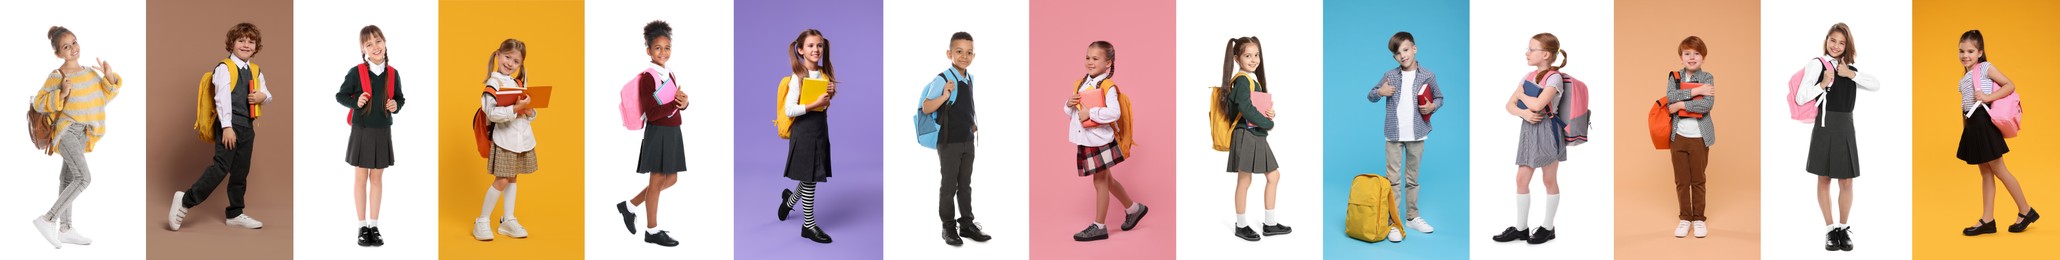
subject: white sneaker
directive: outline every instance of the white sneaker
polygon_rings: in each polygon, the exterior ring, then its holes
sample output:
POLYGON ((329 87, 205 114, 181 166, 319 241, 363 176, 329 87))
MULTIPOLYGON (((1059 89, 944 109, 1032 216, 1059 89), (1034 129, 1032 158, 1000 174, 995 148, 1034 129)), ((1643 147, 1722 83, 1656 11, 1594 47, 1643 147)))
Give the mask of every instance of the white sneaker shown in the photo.
POLYGON ((259 229, 263 226, 262 222, 248 216, 248 214, 241 214, 233 218, 226 220, 225 223, 230 226, 251 229, 259 229))
POLYGON ((91 239, 84 236, 75 228, 68 228, 70 229, 60 230, 58 240, 64 243, 76 244, 79 245, 89 245, 93 242, 91 239))
POLYGON ((1681 220, 1677 225, 1676 229, 1674 229, 1673 235, 1678 238, 1685 237, 1688 233, 1691 226, 1691 222, 1686 220, 1681 220))
POLYGON ((1434 229, 1431 225, 1424 221, 1422 218, 1418 217, 1419 218, 1413 218, 1407 221, 1406 224, 1410 229, 1414 229, 1424 233, 1432 233, 1434 229))
POLYGON ((1695 230, 1693 235, 1698 238, 1702 238, 1706 237, 1708 233, 1708 229, 1705 221, 1694 221, 1693 224, 1695 230))
POLYGON ((57 237, 58 230, 55 223, 47 221, 40 217, 39 217, 31 222, 46 241, 51 244, 55 248, 61 248, 62 246, 57 237))
POLYGON ((1387 236, 1387 240, 1390 242, 1399 242, 1403 240, 1403 236, 1400 229, 1391 229, 1387 236))
POLYGON ((491 231, 491 227, 487 220, 483 218, 475 219, 475 222, 472 233, 473 237, 477 240, 482 241, 491 241, 495 238, 491 231))
POLYGON ((189 209, 183 207, 183 199, 186 193, 182 191, 176 191, 171 203, 168 220, 170 230, 175 231, 180 229, 183 221, 189 209))
POLYGON ((501 220, 501 225, 498 230, 500 234, 516 238, 526 238, 528 234, 515 218, 506 218, 501 220))

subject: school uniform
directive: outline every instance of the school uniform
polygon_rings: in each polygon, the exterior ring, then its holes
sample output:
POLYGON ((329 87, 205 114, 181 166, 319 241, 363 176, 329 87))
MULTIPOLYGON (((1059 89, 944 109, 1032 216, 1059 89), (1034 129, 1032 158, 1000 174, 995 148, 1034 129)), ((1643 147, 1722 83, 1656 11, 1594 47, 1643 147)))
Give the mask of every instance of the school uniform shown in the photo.
MULTIPOLYGON (((799 75, 790 79, 786 101, 785 114, 794 119, 790 128, 789 151, 784 175, 793 180, 804 182, 825 182, 832 176, 831 147, 827 114, 827 107, 822 111, 811 111, 803 104, 799 103, 802 83, 799 75)), ((810 71, 807 78, 818 79, 825 77, 818 71, 810 71)))
POLYGON ((1709 161, 1709 148, 1715 141, 1714 115, 1713 110, 1715 96, 1697 96, 1689 89, 1683 89, 1680 84, 1684 81, 1712 85, 1716 84, 1713 75, 1704 70, 1696 71, 1691 73, 1684 69, 1676 72, 1684 77, 1678 79, 1671 75, 1667 77, 1666 102, 1670 105, 1677 103, 1683 104, 1683 111, 1702 113, 1702 118, 1681 117, 1677 114, 1670 116, 1673 130, 1670 136, 1670 154, 1672 162, 1679 219, 1689 221, 1706 221, 1706 172, 1709 161))
POLYGON ((91 182, 91 174, 83 154, 91 151, 93 146, 105 134, 105 105, 120 93, 121 82, 106 82, 100 73, 90 68, 67 76, 61 71, 53 70, 30 106, 34 111, 51 114, 55 119, 53 128, 58 130, 53 135, 51 149, 63 159, 59 174, 59 196, 51 208, 41 217, 68 228, 72 224, 71 210, 75 200, 91 182), (68 96, 59 94, 67 88, 71 90, 68 96))
POLYGON ((1240 73, 1234 80, 1230 101, 1233 108, 1238 109, 1240 114, 1232 123, 1235 128, 1232 134, 1232 140, 1225 172, 1256 174, 1263 174, 1275 171, 1279 166, 1267 139, 1268 133, 1275 123, 1254 105, 1251 92, 1266 92, 1266 88, 1254 80, 1251 75, 1240 73))
MULTIPOLYGON (((225 216, 233 218, 242 214, 250 167, 255 148, 254 114, 248 102, 255 99, 259 103, 268 103, 271 98, 264 76, 251 73, 251 64, 247 61, 231 56, 232 63, 223 63, 215 67, 212 82, 218 125, 233 129, 236 141, 234 150, 218 141, 213 141, 214 147, 213 164, 204 169, 203 174, 185 191, 181 207, 190 208, 204 202, 214 189, 226 179, 230 204, 225 210, 225 216), (230 70, 236 70, 235 77, 231 78, 230 70)), ((214 129, 216 138, 225 138, 223 129, 214 129)))
POLYGON ((948 83, 955 84, 955 90, 945 103, 932 112, 936 116, 939 126, 937 150, 940 164, 939 217, 948 227, 957 224, 970 225, 974 218, 970 185, 976 151, 975 141, 977 133, 974 129, 977 124, 974 91, 974 77, 968 73, 963 73, 955 67, 950 67, 938 75, 926 88, 942 89, 948 83))
POLYGON ((654 63, 648 66, 658 74, 645 73, 640 75, 639 88, 639 102, 645 123, 636 172, 643 173, 675 174, 686 170, 683 134, 681 128, 683 121, 680 104, 683 100, 675 99, 669 102, 659 103, 661 97, 670 98, 678 93, 671 91, 660 93, 661 89, 677 89, 676 78, 670 70, 654 63))
MULTIPOLYGON (((533 112, 528 115, 518 115, 514 105, 498 106, 494 96, 483 93, 481 109, 492 126, 491 137, 494 150, 489 155, 489 173, 497 177, 515 177, 521 174, 534 173, 538 167, 535 138, 531 122, 537 118, 538 113, 533 112)), ((509 75, 493 72, 485 83, 489 87, 498 90, 506 88, 527 88, 509 75)))
POLYGON ((1418 93, 1428 94, 1432 98, 1427 102, 1435 109, 1442 106, 1443 96, 1434 73, 1427 69, 1419 67, 1415 70, 1391 69, 1384 73, 1381 83, 1368 92, 1368 100, 1373 102, 1387 101, 1384 122, 1386 170, 1387 179, 1401 181, 1401 187, 1405 190, 1407 218, 1412 220, 1421 216, 1417 211, 1419 188, 1418 180, 1425 142, 1432 128, 1419 107, 1427 104, 1419 104, 1418 93), (1385 84, 1396 89, 1392 95, 1385 96, 1379 95, 1379 86, 1385 84))
MULTIPOLYGON (((1806 170, 1812 174, 1839 179, 1854 178, 1860 175, 1859 153, 1855 122, 1853 115, 1856 104, 1856 95, 1858 90, 1879 91, 1879 83, 1872 75, 1866 74, 1854 67, 1854 77, 1836 75, 1835 70, 1826 70, 1819 62, 1813 61, 1806 67, 1804 78, 1813 80, 1802 88, 1816 88, 1822 77, 1833 77, 1832 83, 1827 89, 1823 89, 1819 102, 1819 116, 1812 128, 1811 141, 1809 149, 1806 170)), ((1808 98, 1819 98, 1816 94, 1808 98)), ((1806 98, 1799 95, 1799 99, 1806 98)))
POLYGON ((390 127, 393 123, 392 114, 397 113, 406 100, 402 90, 402 83, 397 71, 388 72, 387 64, 373 64, 368 62, 363 65, 367 67, 363 76, 356 66, 349 69, 335 97, 338 102, 350 110, 350 125, 351 129, 344 161, 349 164, 358 168, 379 169, 387 168, 395 163, 392 136, 390 127), (358 97, 367 93, 371 94, 362 106, 357 105, 358 97), (386 110, 387 102, 391 102, 398 108, 391 113, 386 110), (392 93, 388 93, 388 82, 392 83, 392 93), (360 84, 369 84, 370 92, 366 92, 365 86, 360 84), (369 81, 361 81, 361 76, 369 81))
POLYGON ((1985 62, 1977 66, 1983 70, 1964 74, 1959 84, 1963 116, 1963 130, 1955 157, 1971 165, 1984 163, 1998 159, 2010 151, 2007 143, 1999 127, 1994 124, 1987 109, 1977 97, 1978 94, 1991 92, 1996 87, 1992 81, 1977 82, 1976 73, 1985 74, 1992 71, 1992 66, 1985 62))
MULTIPOLYGON (((1567 160, 1566 149, 1567 144, 1561 134, 1560 126, 1554 123, 1549 116, 1536 123, 1526 122, 1519 120, 1520 126, 1519 130, 1518 147, 1515 163, 1520 166, 1535 167, 1543 167, 1556 162, 1567 160)), ((1561 75, 1554 73, 1542 80, 1543 85, 1530 81, 1533 78, 1525 78, 1522 84, 1524 88, 1545 88, 1558 89, 1560 93, 1564 93, 1563 84, 1564 80, 1561 75)), ((1563 99, 1557 98, 1548 102, 1554 107, 1558 107, 1563 99)))
MULTIPOLYGON (((1088 176, 1122 163, 1126 157, 1116 139, 1114 123, 1121 118, 1121 105, 1118 101, 1120 97, 1117 89, 1108 89, 1104 91, 1105 107, 1087 108, 1089 118, 1080 118, 1080 108, 1075 106, 1064 106, 1063 108, 1069 119, 1068 140, 1076 145, 1076 168, 1079 176, 1088 176), (1085 126, 1082 120, 1093 120, 1101 125, 1090 127, 1085 126)), ((1085 78, 1075 91, 1079 92, 1096 89, 1113 74, 1105 73, 1099 76, 1085 78)))

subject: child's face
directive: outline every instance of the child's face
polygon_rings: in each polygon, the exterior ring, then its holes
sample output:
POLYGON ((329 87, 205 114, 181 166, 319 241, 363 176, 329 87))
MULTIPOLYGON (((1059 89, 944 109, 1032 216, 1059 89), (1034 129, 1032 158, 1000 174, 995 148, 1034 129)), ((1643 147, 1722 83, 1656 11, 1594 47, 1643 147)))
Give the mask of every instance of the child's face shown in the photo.
POLYGON ((821 36, 810 36, 805 38, 800 49, 796 52, 802 56, 809 65, 810 66, 816 66, 812 64, 819 64, 822 58, 821 55, 825 45, 821 36))
POLYGON ((1401 67, 1410 68, 1414 68, 1418 65, 1415 57, 1417 53, 1417 45, 1411 40, 1407 40, 1399 42, 1394 58, 1401 67))
POLYGON ((962 70, 969 67, 973 60, 975 55, 974 50, 973 41, 969 40, 953 40, 950 48, 947 52, 947 56, 952 62, 953 66, 962 70))
POLYGON ((249 60, 256 52, 257 43, 254 39, 248 38, 239 38, 235 40, 233 53, 238 59, 249 60))
POLYGON ((499 72, 504 75, 515 76, 523 66, 524 58, 514 51, 501 52, 497 57, 499 66, 498 71, 499 72))
POLYGON ((1099 76, 1106 72, 1112 61, 1105 55, 1105 51, 1101 48, 1089 47, 1091 48, 1087 48, 1087 53, 1085 59, 1085 67, 1086 71, 1089 76, 1099 76))
POLYGON ((672 44, 670 37, 658 37, 653 40, 647 48, 647 54, 651 57, 651 61, 658 65, 662 66, 666 65, 669 61, 672 44))
POLYGON ((1530 40, 1528 46, 1528 51, 1526 52, 1527 64, 1529 66, 1543 66, 1548 63, 1549 58, 1552 53, 1548 52, 1543 48, 1542 43, 1536 40, 1530 40))
POLYGON ((67 62, 73 62, 75 63, 80 56, 80 47, 76 40, 75 36, 69 34, 61 36, 58 40, 58 45, 55 51, 55 55, 59 58, 67 62))
POLYGON ((1959 61, 1962 63, 1963 67, 1970 67, 1970 68, 1980 62, 1979 59, 1983 54, 1982 50, 1977 49, 1972 41, 1961 41, 1959 44, 1958 51, 1959 61))
POLYGON ((1262 62, 1262 58, 1260 54, 1260 46, 1257 44, 1249 44, 1244 46, 1244 47, 1237 56, 1238 62, 1240 69, 1249 72, 1255 71, 1260 68, 1262 62))
POLYGON ((1844 34, 1834 32, 1827 36, 1824 48, 1826 53, 1834 57, 1840 57, 1844 56, 1846 43, 1848 39, 1844 34))
POLYGON ((383 64, 386 62, 386 42, 383 37, 375 36, 361 43, 361 50, 369 62, 383 64))
POLYGON ((1693 71, 1699 71, 1705 57, 1698 51, 1691 49, 1679 50, 1682 66, 1688 70, 1693 71))

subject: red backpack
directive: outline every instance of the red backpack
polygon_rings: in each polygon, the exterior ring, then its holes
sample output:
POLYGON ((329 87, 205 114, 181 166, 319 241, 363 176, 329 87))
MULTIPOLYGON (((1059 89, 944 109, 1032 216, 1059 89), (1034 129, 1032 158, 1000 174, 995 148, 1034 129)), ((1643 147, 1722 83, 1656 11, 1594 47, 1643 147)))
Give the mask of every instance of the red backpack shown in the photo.
MULTIPOLYGON (((362 63, 356 67, 362 93, 370 93, 371 89, 370 82, 370 70, 368 64, 362 63)), ((395 69, 392 65, 387 65, 384 73, 389 76, 385 80, 386 99, 392 99, 394 92, 395 81, 397 77, 394 77, 395 69)), ((354 116, 356 112, 347 113, 346 124, 354 124, 354 116)))

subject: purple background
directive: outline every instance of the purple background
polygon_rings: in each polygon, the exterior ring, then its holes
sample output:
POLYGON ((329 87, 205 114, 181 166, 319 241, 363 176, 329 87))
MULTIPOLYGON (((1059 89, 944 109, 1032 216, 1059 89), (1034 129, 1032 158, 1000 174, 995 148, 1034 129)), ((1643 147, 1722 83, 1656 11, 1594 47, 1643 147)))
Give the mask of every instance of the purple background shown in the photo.
POLYGON ((735 256, 739 259, 882 259, 882 100, 882 3, 878 0, 856 1, 820 0, 739 0, 735 2, 735 74, 736 84, 735 164, 735 256), (783 176, 788 141, 777 138, 771 119, 778 80, 792 73, 784 48, 804 29, 818 28, 832 44, 829 58, 836 67, 840 92, 829 112, 834 176, 817 186, 816 223, 835 240, 833 244, 818 244, 800 236, 803 215, 797 207, 786 222, 775 219, 779 190, 796 187, 796 182, 783 176))

